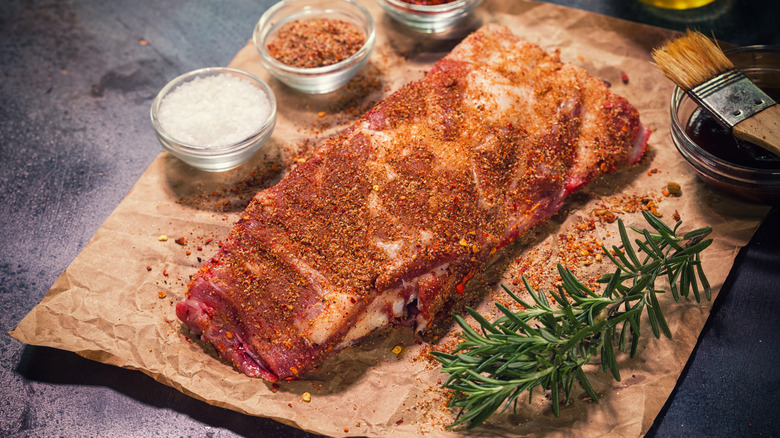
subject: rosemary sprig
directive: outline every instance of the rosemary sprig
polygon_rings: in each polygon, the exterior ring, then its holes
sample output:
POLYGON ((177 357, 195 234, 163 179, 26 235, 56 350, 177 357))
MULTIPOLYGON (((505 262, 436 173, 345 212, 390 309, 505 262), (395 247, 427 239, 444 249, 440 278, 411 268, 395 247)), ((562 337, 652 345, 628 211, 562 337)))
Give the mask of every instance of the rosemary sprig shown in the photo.
POLYGON ((709 226, 678 236, 679 220, 672 229, 651 213, 643 211, 644 218, 653 230, 630 228, 643 238, 634 240, 635 248, 622 221, 617 221, 623 248, 613 246, 611 251, 602 246, 602 250, 616 266, 615 271, 598 279, 605 284, 602 294, 596 294, 574 276, 570 270, 558 264, 562 284, 557 291, 549 291, 552 303, 542 291, 535 291, 524 276, 524 286, 534 303, 527 303, 506 287, 501 287, 525 309, 516 313, 500 303, 494 303, 503 315, 491 323, 471 307, 466 310, 480 324, 481 331, 474 330, 460 315, 453 316, 462 329, 463 342, 451 353, 433 352, 437 360, 443 364, 443 372, 450 374, 443 386, 454 393, 449 406, 461 409, 452 426, 467 424, 468 429, 480 424, 500 408, 516 407, 519 396, 528 390, 529 403, 537 386, 550 391, 553 410, 556 416, 560 416, 560 395, 568 404, 575 381, 579 382, 594 402, 599 400, 582 368, 598 355, 604 372, 610 372, 618 382, 620 378, 615 351, 629 352, 632 358, 637 352, 641 315, 646 311, 654 337, 671 336, 657 296, 665 291, 655 287, 656 278, 666 277, 675 301, 692 293, 697 303, 703 290, 706 299, 711 299, 711 290, 701 267, 699 254, 712 243, 709 226))

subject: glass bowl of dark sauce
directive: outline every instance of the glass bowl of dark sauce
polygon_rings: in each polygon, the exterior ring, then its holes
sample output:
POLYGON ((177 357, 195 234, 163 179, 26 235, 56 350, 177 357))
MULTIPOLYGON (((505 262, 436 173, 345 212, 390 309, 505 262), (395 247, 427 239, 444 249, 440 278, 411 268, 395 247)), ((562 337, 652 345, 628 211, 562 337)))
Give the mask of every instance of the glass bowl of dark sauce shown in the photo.
MULTIPOLYGON (((703 110, 679 87, 675 87, 671 101, 671 124, 672 138, 678 150, 704 182, 719 190, 730 194, 740 199, 767 204, 780 204, 780 158, 758 146, 736 138, 725 128, 718 124, 708 112, 703 110)), ((780 47, 760 46, 750 46, 727 50, 726 54, 734 65, 777 102, 780 102, 780 47)))

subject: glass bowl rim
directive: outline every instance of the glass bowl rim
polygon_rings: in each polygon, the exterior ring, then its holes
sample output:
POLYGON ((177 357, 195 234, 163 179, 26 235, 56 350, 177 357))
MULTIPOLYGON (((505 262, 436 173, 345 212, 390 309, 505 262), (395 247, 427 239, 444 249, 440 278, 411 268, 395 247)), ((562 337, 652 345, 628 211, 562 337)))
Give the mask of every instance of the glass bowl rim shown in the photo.
POLYGON ((480 3, 482 0, 456 0, 438 5, 420 5, 406 2, 402 0, 376 0, 394 7, 400 12, 405 13, 414 13, 429 14, 434 13, 449 12, 457 10, 472 3, 480 3))
MULTIPOLYGON (((331 0, 335 3, 345 3, 356 7, 364 21, 364 23, 368 30, 366 40, 359 50, 344 60, 324 66, 307 68, 295 67, 282 63, 268 54, 264 42, 269 33, 279 26, 288 22, 290 16, 284 17, 273 24, 269 22, 271 16, 290 3, 303 0, 283 0, 278 2, 266 11, 257 22, 254 29, 252 39, 256 49, 260 54, 263 61, 267 63, 273 68, 279 71, 298 76, 319 76, 337 72, 347 69, 372 52, 375 44, 376 34, 376 28, 373 18, 366 8, 354 0, 331 0), (261 34, 266 28, 268 29, 261 38, 261 34)), ((326 7, 320 8, 307 7, 290 15, 298 18, 313 14, 338 14, 343 15, 342 11, 326 7)))
POLYGON ((258 141, 258 137, 262 137, 272 128, 275 123, 277 108, 277 103, 274 93, 267 83, 255 75, 246 71, 229 67, 204 67, 182 74, 169 81, 158 93, 154 99, 149 112, 156 132, 168 147, 183 152, 194 155, 215 156, 234 153, 253 145, 258 141), (202 146, 189 144, 177 139, 163 128, 159 121, 158 112, 164 97, 176 87, 185 83, 188 79, 211 73, 215 74, 224 73, 230 73, 242 76, 260 86, 267 98, 270 106, 270 112, 259 128, 246 138, 238 142, 219 146, 202 146))

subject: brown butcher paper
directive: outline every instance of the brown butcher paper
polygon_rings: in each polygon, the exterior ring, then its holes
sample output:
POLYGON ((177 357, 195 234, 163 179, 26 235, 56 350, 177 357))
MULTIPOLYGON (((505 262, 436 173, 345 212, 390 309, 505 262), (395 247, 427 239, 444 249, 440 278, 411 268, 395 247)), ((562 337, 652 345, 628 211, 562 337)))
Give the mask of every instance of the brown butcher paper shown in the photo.
MULTIPOLYGON (((213 349, 192 337, 175 316, 174 305, 183 298, 189 276, 215 253, 253 192, 274 183, 298 162, 304 160, 316 141, 348 125, 378 100, 412 79, 419 78, 463 37, 463 32, 437 37, 412 34, 391 21, 373 1, 362 1, 378 22, 377 47, 367 68, 342 90, 323 96, 301 95, 268 76, 251 44, 240 50, 231 64, 267 79, 279 102, 278 122, 267 148, 238 170, 218 174, 195 171, 163 151, 41 301, 10 334, 21 342, 72 351, 86 358, 137 370, 200 400, 250 415, 267 417, 304 430, 332 436, 432 437, 463 436, 643 436, 673 389, 710 312, 712 301, 674 303, 670 296, 661 297, 673 338, 655 339, 645 332, 636 359, 618 355, 622 379, 618 382, 594 365, 586 371, 601 400, 595 404, 576 386, 571 404, 562 408, 559 419, 553 416, 548 398, 540 390, 530 402, 494 416, 476 430, 445 429, 457 413, 445 407, 447 395, 438 384, 446 378, 428 351, 451 346, 456 328, 446 322, 424 337, 415 337, 409 327, 384 330, 331 359, 305 380, 273 384, 243 375, 217 357, 213 349)), ((559 214, 530 233, 492 272, 472 282, 471 292, 482 298, 477 308, 487 316, 495 315, 492 301, 507 301, 498 283, 521 292, 520 273, 542 288, 556 283, 555 262, 566 263, 585 281, 612 269, 607 259, 594 257, 593 243, 615 243, 618 223, 603 219, 605 210, 629 224, 645 227, 639 209, 652 208, 670 225, 679 215, 685 230, 712 225, 714 244, 703 253, 703 265, 716 297, 740 247, 746 244, 769 208, 737 201, 702 184, 676 151, 669 136, 668 102, 673 86, 650 62, 649 50, 674 36, 674 32, 553 5, 530 2, 485 0, 467 27, 494 21, 549 51, 560 49, 561 58, 610 83, 613 91, 627 98, 640 112, 642 121, 654 130, 647 155, 639 165, 594 182, 569 200, 559 214), (670 181, 681 185, 681 196, 665 196, 663 190, 670 181)))

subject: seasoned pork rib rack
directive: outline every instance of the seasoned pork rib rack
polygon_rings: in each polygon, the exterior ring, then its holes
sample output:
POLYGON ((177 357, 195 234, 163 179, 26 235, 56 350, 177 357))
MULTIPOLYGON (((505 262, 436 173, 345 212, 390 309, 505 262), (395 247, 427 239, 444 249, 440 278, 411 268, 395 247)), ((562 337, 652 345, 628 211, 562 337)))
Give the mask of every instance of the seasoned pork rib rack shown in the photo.
POLYGON ((437 314, 462 296, 465 284, 515 238, 556 213, 567 196, 594 178, 641 159, 650 131, 641 125, 637 110, 584 70, 568 64, 497 25, 486 25, 463 40, 451 53, 439 61, 425 77, 403 87, 380 102, 352 126, 318 145, 311 159, 297 166, 277 185, 258 193, 236 224, 219 253, 194 275, 185 299, 176 306, 179 318, 242 372, 270 380, 298 378, 334 354, 387 324, 411 323, 423 331, 437 314))

